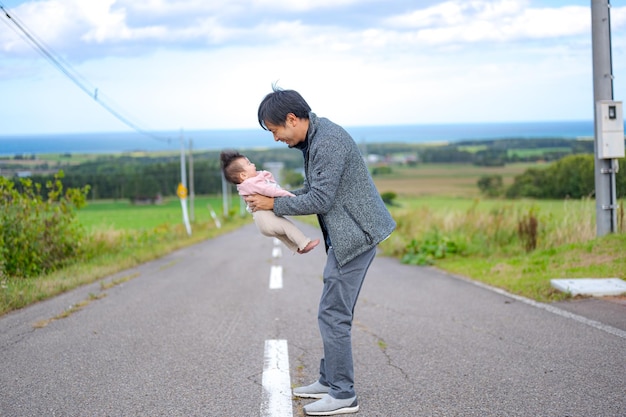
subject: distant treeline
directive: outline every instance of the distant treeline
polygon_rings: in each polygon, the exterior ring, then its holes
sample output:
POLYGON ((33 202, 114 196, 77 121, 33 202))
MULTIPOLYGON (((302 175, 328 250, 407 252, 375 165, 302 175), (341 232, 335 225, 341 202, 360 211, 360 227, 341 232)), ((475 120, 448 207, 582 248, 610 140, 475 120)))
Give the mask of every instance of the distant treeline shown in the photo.
POLYGON ((594 142, 590 140, 578 140, 555 138, 546 139, 511 139, 473 140, 434 145, 429 146, 412 144, 379 144, 367 145, 367 153, 384 155, 392 153, 417 152, 418 162, 431 163, 469 163, 482 166, 502 166, 508 163, 522 162, 555 161, 572 154, 594 153, 594 142))
MULTIPOLYGON (((152 199, 159 195, 163 197, 174 196, 181 177, 180 155, 161 155, 137 157, 125 155, 105 155, 94 160, 74 165, 65 165, 62 169, 64 173, 63 183, 66 188, 81 188, 89 184, 88 199, 126 199, 137 200, 152 199)), ((209 152, 193 152, 193 176, 189 171, 190 164, 188 158, 186 173, 189 184, 192 178, 194 193, 199 195, 216 194, 222 192, 222 184, 218 150, 209 152)), ((302 166, 302 157, 300 153, 287 149, 251 150, 241 152, 257 165, 257 169, 262 169, 264 162, 283 162, 285 169, 294 170, 302 166)), ((53 178, 53 174, 42 175, 33 170, 32 181, 43 185, 53 178)))
MULTIPOLYGON (((516 162, 557 161, 569 155, 592 155, 594 151, 594 142, 590 140, 550 139, 500 139, 464 141, 444 144, 387 143, 373 144, 359 144, 364 154, 380 156, 378 165, 386 166, 403 161, 413 163, 468 163, 485 166, 499 166, 516 162)), ((173 196, 181 179, 180 156, 174 154, 165 156, 156 154, 140 157, 125 155, 107 155, 88 162, 63 166, 65 187, 78 188, 90 185, 88 199, 150 199, 159 195, 163 197, 173 196)), ((219 163, 219 151, 195 151, 193 157, 193 186, 195 194, 217 194, 223 191, 219 163)), ((284 185, 297 185, 298 179, 294 173, 303 169, 302 153, 285 148, 241 150, 260 170, 266 162, 282 162, 285 168, 284 185)), ((552 178, 544 178, 544 174, 538 171, 524 173, 506 194, 510 197, 560 198, 564 195, 574 197, 570 191, 556 190, 552 178)), ((490 181, 485 178, 482 187, 501 194, 505 193, 498 185, 499 180, 493 177, 490 181)), ((41 175, 34 171, 31 178, 34 182, 42 184, 52 179, 52 175, 41 175)), ((593 177, 593 157, 590 166, 588 162, 583 168, 585 178, 593 177), (587 172, 589 165, 592 171, 587 172)), ((575 195, 588 195, 590 191, 587 179, 575 195)), ((580 178, 572 173, 560 178, 559 182, 574 183, 573 178, 580 178)), ((188 174, 189 182, 192 176, 188 174)))
MULTIPOLYGON (((579 154, 575 155, 569 155, 542 168, 530 168, 514 178, 514 183, 505 188, 501 175, 486 175, 480 178, 477 184, 482 193, 490 197, 523 198, 550 199, 572 199, 591 198, 595 197, 595 159, 593 154, 579 154)), ((615 175, 615 182, 616 194, 618 199, 626 197, 626 170, 621 169, 615 175)))

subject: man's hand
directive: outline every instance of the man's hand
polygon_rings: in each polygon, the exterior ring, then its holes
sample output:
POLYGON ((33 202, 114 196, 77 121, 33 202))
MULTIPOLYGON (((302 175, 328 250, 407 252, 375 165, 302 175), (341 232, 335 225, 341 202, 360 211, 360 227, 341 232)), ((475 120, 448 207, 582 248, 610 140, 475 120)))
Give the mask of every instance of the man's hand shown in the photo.
POLYGON ((256 194, 253 195, 247 196, 244 198, 250 209, 254 212, 258 210, 273 210, 274 204, 274 198, 256 194))

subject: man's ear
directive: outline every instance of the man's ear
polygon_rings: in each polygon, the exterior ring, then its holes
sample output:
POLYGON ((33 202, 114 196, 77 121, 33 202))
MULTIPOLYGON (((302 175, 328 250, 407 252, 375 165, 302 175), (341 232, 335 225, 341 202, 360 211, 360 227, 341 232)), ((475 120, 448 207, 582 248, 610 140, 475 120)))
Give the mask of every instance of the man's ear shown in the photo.
POLYGON ((286 119, 286 125, 293 127, 297 124, 298 120, 297 116, 293 113, 288 113, 286 119))

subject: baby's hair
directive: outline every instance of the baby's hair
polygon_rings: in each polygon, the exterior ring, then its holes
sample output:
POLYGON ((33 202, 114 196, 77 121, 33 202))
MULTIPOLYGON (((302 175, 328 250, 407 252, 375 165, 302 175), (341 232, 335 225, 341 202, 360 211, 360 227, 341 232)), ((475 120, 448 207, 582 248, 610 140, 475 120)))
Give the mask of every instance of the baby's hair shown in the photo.
POLYGON ((239 175, 243 170, 241 164, 236 163, 239 159, 245 158, 245 156, 236 151, 228 150, 221 152, 220 157, 221 168, 223 173, 226 180, 234 184, 238 184, 242 182, 239 175))

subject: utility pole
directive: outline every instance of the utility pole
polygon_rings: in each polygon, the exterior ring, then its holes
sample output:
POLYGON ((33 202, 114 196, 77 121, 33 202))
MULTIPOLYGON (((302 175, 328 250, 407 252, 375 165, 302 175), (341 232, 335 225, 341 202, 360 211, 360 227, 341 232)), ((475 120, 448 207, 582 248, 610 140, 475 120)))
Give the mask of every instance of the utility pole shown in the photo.
POLYGON ((177 190, 177 194, 180 199, 183 216, 183 221, 189 236, 192 234, 189 220, 187 202, 187 184, 185 162, 185 152, 183 132, 181 128, 180 138, 181 150, 180 158, 181 172, 181 182, 180 182, 177 190))
POLYGON ((230 188, 229 184, 226 180, 224 175, 222 171, 221 175, 222 185, 223 213, 223 217, 226 218, 229 216, 229 212, 230 208, 229 209, 230 195, 230 188))
POLYGON ((615 175, 617 169, 616 158, 623 157, 624 141, 624 129, 621 102, 613 102, 613 81, 611 47, 610 6, 609 0, 591 0, 592 40, 593 74, 595 150, 595 184, 597 237, 617 231, 617 211, 618 205, 616 200, 615 175), (621 129, 621 133, 615 130, 606 132, 609 125, 617 129, 621 129))
POLYGON ((190 137, 189 142, 189 153, 188 157, 189 161, 189 194, 190 202, 189 200, 190 218, 191 222, 195 221, 194 209, 195 199, 194 180, 193 157, 193 147, 192 140, 190 137))

